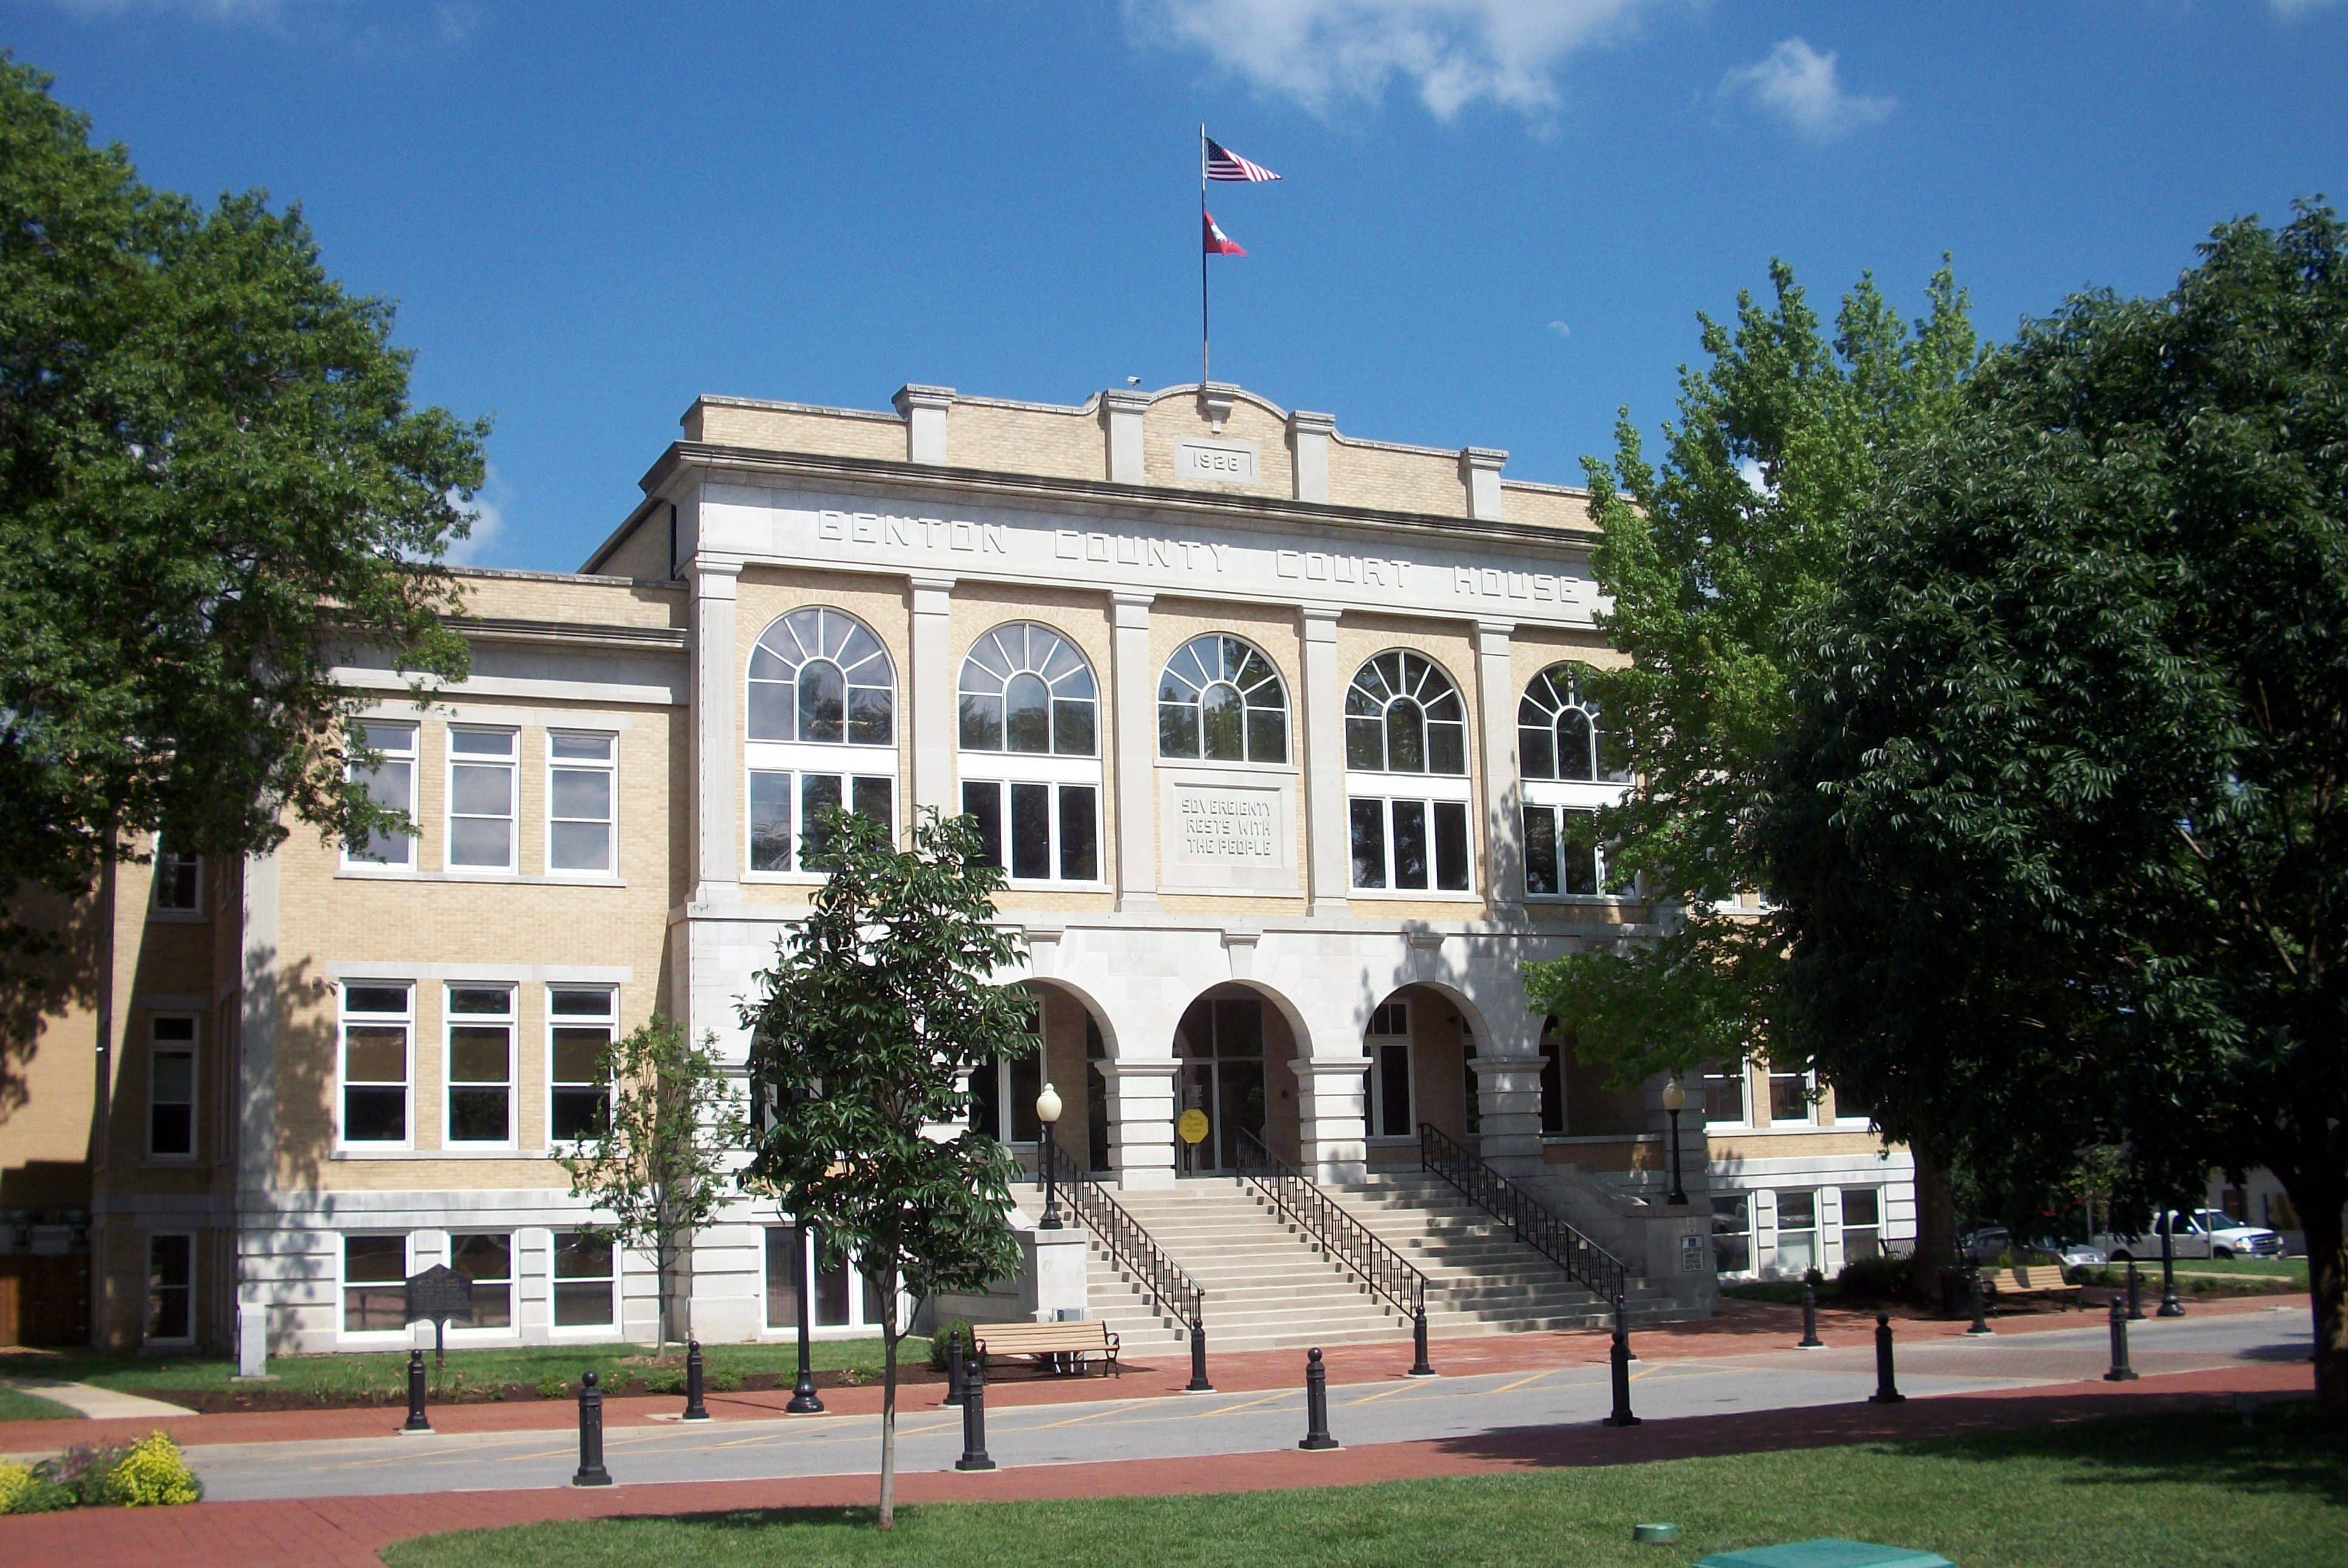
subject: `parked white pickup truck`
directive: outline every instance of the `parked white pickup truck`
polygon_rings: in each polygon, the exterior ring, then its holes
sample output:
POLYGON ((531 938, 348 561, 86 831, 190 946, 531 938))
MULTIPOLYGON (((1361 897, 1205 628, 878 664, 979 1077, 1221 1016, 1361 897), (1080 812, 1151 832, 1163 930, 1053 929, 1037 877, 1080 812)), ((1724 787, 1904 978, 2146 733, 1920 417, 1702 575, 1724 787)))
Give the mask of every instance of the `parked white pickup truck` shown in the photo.
MULTIPOLYGON (((2281 1236, 2271 1229, 2251 1225, 2222 1211, 2206 1208, 2186 1213, 2169 1210, 2165 1219, 2173 1226, 2173 1255, 2178 1258, 2229 1258, 2236 1256, 2280 1257, 2284 1250, 2281 1236)), ((2160 1220, 2157 1220, 2153 1231, 2131 1236, 2104 1235, 2095 1238, 2114 1263, 2157 1260, 2161 1255, 2160 1220)))

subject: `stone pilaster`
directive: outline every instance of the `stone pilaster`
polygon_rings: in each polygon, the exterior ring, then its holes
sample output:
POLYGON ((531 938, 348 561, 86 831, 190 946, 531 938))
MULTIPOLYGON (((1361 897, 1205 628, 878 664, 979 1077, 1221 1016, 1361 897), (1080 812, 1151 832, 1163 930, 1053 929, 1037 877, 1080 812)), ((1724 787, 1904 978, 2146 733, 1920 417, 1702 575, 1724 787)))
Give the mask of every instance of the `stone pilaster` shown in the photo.
POLYGON ((736 805, 743 790, 737 730, 742 706, 741 660, 737 644, 737 590, 741 561, 697 555, 692 565, 695 682, 694 700, 696 904, 738 902, 740 843, 736 805))
POLYGON ((1315 916, 1348 914, 1351 856, 1344 776, 1344 677, 1338 666, 1336 638, 1338 610, 1309 605, 1302 610, 1303 637, 1303 775, 1308 826, 1310 912, 1315 916))
POLYGON ((1113 595, 1113 653, 1115 776, 1117 807, 1117 909, 1121 912, 1149 912, 1158 909, 1155 665, 1151 656, 1149 630, 1150 593, 1119 593, 1113 595))
POLYGON ((1175 1180, 1174 1118, 1176 1062, 1169 1060, 1144 1061, 1105 1061, 1095 1064, 1101 1072, 1108 1091, 1110 1162, 1120 1187, 1128 1190, 1170 1189, 1175 1180))
POLYGON ((1365 1116, 1366 1059, 1357 1056, 1350 1060, 1303 1056, 1291 1061, 1298 1085, 1300 1166, 1318 1182, 1334 1184, 1361 1182, 1366 1175, 1365 1116))
POLYGON ((1484 822, 1486 898, 1493 905, 1513 907, 1521 903, 1524 888, 1521 795, 1517 752, 1517 698, 1511 657, 1512 623, 1478 620, 1476 630, 1478 701, 1482 721, 1480 764, 1484 822))
POLYGON ((916 576, 911 579, 911 670, 908 674, 912 743, 912 773, 909 799, 913 809, 904 814, 904 825, 910 826, 922 807, 936 810, 942 817, 958 814, 960 807, 953 796, 954 721, 956 671, 953 664, 950 626, 952 577, 916 576))

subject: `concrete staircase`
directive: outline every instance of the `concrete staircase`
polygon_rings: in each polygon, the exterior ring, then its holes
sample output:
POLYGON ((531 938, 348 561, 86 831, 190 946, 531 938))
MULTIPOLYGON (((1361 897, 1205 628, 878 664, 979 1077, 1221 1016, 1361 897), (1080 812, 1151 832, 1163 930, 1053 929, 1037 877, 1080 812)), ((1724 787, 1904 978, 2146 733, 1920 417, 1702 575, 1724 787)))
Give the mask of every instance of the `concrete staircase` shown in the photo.
MULTIPOLYGON (((1408 1316, 1369 1291, 1273 1210, 1251 1187, 1231 1177, 1183 1180, 1169 1191, 1115 1194, 1117 1200, 1207 1292, 1206 1322, 1210 1353, 1409 1339, 1408 1316)), ((1429 1331, 1436 1338, 1595 1326, 1611 1319, 1610 1308, 1542 1256, 1517 1242, 1437 1179, 1413 1173, 1324 1191, 1428 1276, 1429 1331)), ((1168 1353, 1186 1343, 1183 1322, 1160 1311, 1094 1236, 1090 1252, 1089 1311, 1117 1332, 1128 1354, 1168 1353)), ((1654 1317, 1666 1306, 1657 1295, 1636 1286, 1630 1294, 1633 1316, 1654 1317)), ((1041 1211, 1041 1194, 1031 1188, 1014 1188, 1014 1196, 1031 1214, 1041 1211)))

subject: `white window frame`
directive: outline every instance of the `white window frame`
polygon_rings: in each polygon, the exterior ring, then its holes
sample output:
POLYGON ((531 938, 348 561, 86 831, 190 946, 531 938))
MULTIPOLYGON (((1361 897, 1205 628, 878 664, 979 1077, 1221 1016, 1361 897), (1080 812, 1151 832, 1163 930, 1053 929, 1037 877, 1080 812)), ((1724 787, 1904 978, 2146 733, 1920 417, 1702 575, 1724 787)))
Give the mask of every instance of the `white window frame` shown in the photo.
POLYGON ((804 870, 804 781, 808 775, 840 778, 842 804, 852 808, 856 779, 887 780, 891 794, 890 832, 893 840, 905 815, 897 747, 843 743, 746 743, 741 817, 743 879, 751 883, 819 885, 825 879, 822 873, 804 870), (791 811, 792 867, 788 870, 754 869, 755 841, 751 774, 786 774, 791 811))
MULTIPOLYGON (((337 1001, 337 1050, 335 1116, 337 1150, 362 1153, 413 1150, 416 1140, 416 1086, 417 982, 402 979, 341 980, 337 1001), (366 1141, 349 1138, 346 1124, 346 1091, 354 1085, 347 1073, 349 1030, 354 1026, 398 1026, 405 1035, 403 1137, 396 1141, 366 1141), (408 1000, 404 1013, 365 1012, 354 1015, 348 1000, 354 989, 402 989, 408 1000)), ((359 1081, 359 1087, 388 1087, 380 1080, 359 1081)))
POLYGON ((444 737, 444 822, 443 870, 454 877, 510 877, 519 873, 520 734, 518 727, 493 724, 451 723, 446 727, 444 737), (455 774, 458 766, 506 768, 509 780, 509 813, 502 817, 479 813, 458 812, 455 774), (507 825, 508 854, 504 865, 458 864, 454 860, 457 822, 460 821, 503 821, 507 825), (457 742, 459 735, 503 735, 510 744, 502 760, 484 753, 458 753, 457 742))
POLYGON ((1714 1127, 1747 1128, 1754 1126, 1753 1116, 1754 1104, 1749 1058, 1739 1058, 1735 1063, 1735 1072, 1700 1071, 1695 1074, 1698 1097, 1699 1132, 1714 1127), (1740 1117, 1735 1120, 1714 1120, 1708 1113, 1709 1091, 1706 1085, 1715 1081, 1736 1082, 1739 1086, 1740 1117))
POLYGON ((1854 1233, 1874 1236, 1875 1257, 1886 1256, 1885 1218, 1887 1206, 1884 1187, 1879 1184, 1853 1185, 1838 1188, 1838 1208, 1837 1245, 1846 1267, 1852 1261, 1849 1252, 1849 1237, 1854 1233), (1849 1199, 1859 1194, 1872 1194, 1877 1216, 1872 1224, 1854 1225, 1849 1222, 1849 1199))
POLYGON ((200 1105, 201 1020, 197 1014, 173 1011, 152 1014, 149 1020, 148 1106, 145 1154, 149 1161, 177 1164, 197 1163, 201 1151, 200 1105), (188 1147, 183 1151, 162 1151, 155 1148, 155 1112, 160 1102, 157 1099, 156 1069, 159 1058, 165 1054, 184 1054, 188 1061, 188 1147), (164 1041, 159 1031, 165 1023, 187 1025, 187 1040, 164 1041))
POLYGON ((514 1150, 517 1146, 520 1102, 519 1060, 519 986, 510 981, 445 981, 441 993, 442 1037, 442 1120, 439 1138, 443 1150, 480 1151, 514 1150), (484 1081, 454 1080, 454 1032, 460 1028, 489 1028, 502 1027, 506 1032, 506 1126, 504 1138, 494 1140, 458 1140, 453 1132, 453 1102, 457 1090, 488 1087, 484 1081), (509 999, 505 1013, 496 1016, 479 1013, 456 1013, 454 997, 458 990, 502 990, 509 999))
MULTIPOLYGON (((421 760, 421 726, 416 723, 365 719, 355 721, 366 744, 382 753, 386 764, 406 764, 407 778, 407 799, 397 805, 418 831, 396 835, 404 845, 405 854, 398 859, 380 859, 357 852, 347 843, 342 846, 341 866, 343 870, 378 876, 413 876, 419 870, 421 859, 417 794, 421 760), (397 748, 384 743, 400 737, 404 743, 397 748)), ((345 778, 351 778, 354 771, 346 766, 345 778)))
POLYGON ((1406 901, 1479 901, 1478 822, 1470 777, 1457 775, 1375 774, 1349 771, 1346 776, 1349 882, 1352 875, 1352 807, 1356 802, 1378 801, 1384 820, 1385 885, 1381 887, 1353 883, 1349 889, 1354 896, 1406 901), (1396 835, 1394 826, 1394 807, 1398 804, 1422 805, 1426 813, 1429 885, 1423 889, 1395 886, 1396 835), (1465 888, 1444 888, 1437 885, 1439 875, 1434 811, 1437 804, 1457 804, 1463 806, 1467 882, 1465 888))
POLYGON ((149 918, 169 921, 193 921, 204 918, 205 863, 201 855, 180 856, 168 850, 160 835, 151 845, 149 918), (181 867, 187 868, 192 882, 190 897, 185 902, 167 902, 164 897, 169 879, 174 879, 181 867))
POLYGON ((197 1337, 198 1280, 201 1266, 198 1234, 188 1230, 168 1229, 147 1232, 145 1282, 142 1307, 140 1344, 144 1348, 178 1348, 192 1346, 197 1337), (157 1287, 153 1284, 155 1243, 170 1238, 185 1242, 187 1250, 187 1278, 183 1286, 172 1287, 185 1291, 187 1334, 171 1337, 150 1336, 146 1329, 157 1287))
POLYGON ((452 1321, 447 1330, 449 1342, 476 1344, 514 1342, 520 1337, 521 1302, 520 1290, 520 1232, 510 1226, 478 1226, 469 1229, 452 1228, 446 1232, 443 1260, 451 1270, 456 1270, 458 1236, 469 1235, 504 1235, 507 1243, 508 1272, 505 1285, 508 1295, 508 1324, 505 1327, 474 1326, 452 1321))
MULTIPOLYGON (((781 1223, 770 1228, 798 1229, 809 1294, 807 1308, 812 1339, 840 1339, 868 1337, 880 1326, 866 1317, 865 1300, 868 1286, 860 1266, 852 1256, 847 1260, 849 1323, 827 1325, 816 1321, 815 1296, 820 1266, 815 1227, 781 1223)), ((772 1252, 761 1238, 762 1285, 771 1288, 772 1252)), ((767 1326, 762 1328, 763 1337, 773 1338, 796 1337, 796 1323, 784 1327, 767 1326)), ((901 1290, 899 1296, 901 1320, 911 1299, 901 1290)), ((759 1321, 765 1323, 766 1294, 762 1289, 759 1321)))
POLYGON ((1375 1008, 1363 1039, 1368 1063, 1365 1072, 1365 1122, 1366 1142, 1383 1144, 1416 1143, 1418 1119, 1416 1088, 1416 1061, 1409 1001, 1390 999, 1375 1008), (1389 1126, 1377 1130, 1385 1122, 1382 1078, 1382 1052, 1398 1050, 1403 1055, 1407 1109, 1405 1128, 1399 1132, 1389 1126))
MULTIPOLYGON (((545 1028, 546 1147, 558 1153, 578 1149, 581 1140, 558 1138, 554 1131, 554 1097, 558 1086, 574 1086, 574 1081, 555 1078, 557 1030, 602 1028, 611 1040, 619 1039, 619 993, 618 987, 550 983, 544 988, 545 1028), (557 993, 601 993, 607 1000, 607 1012, 598 1017, 574 1013, 557 1014, 553 1000, 557 993)), ((615 1086, 607 1081, 604 1087, 607 1128, 615 1107, 615 1086)))
POLYGON ((1293 706, 1290 700, 1287 679, 1274 658, 1252 640, 1230 631, 1211 631, 1188 639, 1160 668, 1154 692, 1152 720, 1153 746, 1159 764, 1204 769, 1293 772, 1297 767, 1293 706), (1241 707, 1241 758, 1221 760, 1206 755, 1202 697, 1214 685, 1227 685, 1240 693, 1241 707), (1268 683, 1278 698, 1276 709, 1281 717, 1282 755, 1277 759, 1254 757, 1249 720, 1255 714, 1275 711, 1274 704, 1249 704, 1249 693, 1262 692, 1268 683), (1165 743, 1165 710, 1169 707, 1187 708, 1199 716, 1196 753, 1169 753, 1165 743), (1261 658, 1272 672, 1271 680, 1241 689, 1236 677, 1245 666, 1247 652, 1261 658), (1202 683, 1193 679, 1191 672, 1175 668, 1186 653, 1194 654, 1198 671, 1210 677, 1202 683), (1204 651, 1193 652, 1200 642, 1214 641, 1215 665, 1210 671, 1204 651), (1189 688, 1190 695, 1169 700, 1169 682, 1176 688, 1189 688), (1229 658, 1230 644, 1244 651, 1236 668, 1229 658))
MULTIPOLYGON (((405 1344, 409 1337, 409 1325, 404 1323, 392 1329, 355 1330, 347 1327, 347 1296, 352 1285, 349 1276, 349 1242, 354 1235, 369 1236, 397 1235, 401 1238, 403 1279, 417 1273, 417 1235, 414 1231, 399 1232, 362 1228, 356 1231, 336 1232, 335 1255, 335 1320, 337 1343, 377 1347, 405 1344)), ((374 1286, 384 1282, 366 1282, 374 1286)))
POLYGON ((1746 1255, 1744 1268, 1722 1272, 1724 1277, 1741 1278, 1757 1276, 1760 1271, 1759 1193, 1746 1189, 1716 1190, 1712 1194, 1712 1225, 1706 1233, 1717 1272, 1719 1255, 1717 1238, 1725 1235, 1742 1236, 1746 1255), (1724 1200, 1741 1202, 1745 1225, 1743 1230, 1724 1232, 1719 1228, 1720 1203, 1724 1200))
MULTIPOLYGON (((1025 757, 1015 766, 994 753, 966 753, 960 785, 993 786, 996 790, 1002 864, 1009 886, 1015 888, 1064 888, 1105 889, 1107 886, 1107 847, 1104 841, 1104 807, 1100 764, 1097 759, 1025 757), (1047 830, 1047 852, 1053 875, 1041 878, 1022 877, 1011 873, 1014 861, 1009 788, 1015 784, 1041 785, 1052 792, 1047 830), (1062 863, 1062 792, 1069 787, 1091 789, 1095 874, 1091 878, 1066 877, 1057 875, 1062 863), (1076 764, 1034 766, 1025 764, 1076 764)), ((955 806, 962 810, 963 802, 958 786, 955 806)))
POLYGON ((546 733, 546 825, 543 863, 550 879, 585 882, 615 882, 620 880, 618 739, 617 732, 551 727, 546 733), (603 820, 607 865, 602 870, 559 867, 556 864, 555 844, 557 822, 572 825, 592 823, 590 818, 557 818, 556 776, 559 772, 600 773, 605 777, 609 814, 603 820), (556 756, 558 740, 602 742, 607 750, 602 761, 556 756))
POLYGON ((1766 1126, 1815 1127, 1819 1124, 1816 1076, 1812 1071, 1781 1072, 1765 1061, 1765 1072, 1767 1083, 1769 1118, 1766 1126), (1776 1084, 1780 1078, 1794 1078, 1800 1082, 1804 1094, 1804 1112, 1798 1117, 1779 1117, 1776 1112, 1776 1084))
MULTIPOLYGON (((558 1323, 558 1290, 564 1279, 556 1273, 561 1237, 582 1234, 582 1227, 572 1226, 550 1230, 547 1257, 547 1327, 551 1337, 561 1340, 609 1339, 619 1336, 623 1328, 625 1258, 626 1248, 614 1238, 610 1241, 612 1275, 610 1280, 611 1304, 609 1320, 602 1324, 562 1326, 558 1323)), ((587 1276, 577 1276, 572 1283, 587 1283, 587 1276)))
POLYGON ((1625 791, 1622 786, 1522 780, 1522 816, 1546 811, 1554 820, 1554 831, 1560 847, 1558 892, 1538 892, 1532 888, 1529 832, 1524 867, 1524 896, 1528 901, 1543 905, 1618 905, 1636 901, 1640 895, 1637 882, 1609 890, 1612 874, 1603 841, 1595 847, 1596 893, 1576 893, 1565 891, 1563 849, 1567 813, 1594 814, 1619 802, 1625 791))
POLYGON ((1799 1279, 1809 1267, 1824 1272, 1824 1225, 1822 1188, 1784 1188, 1771 1191, 1768 1272, 1781 1277, 1799 1279), (1807 1196, 1810 1203, 1810 1218, 1807 1225, 1789 1232, 1785 1224, 1785 1200, 1790 1196, 1807 1196), (1809 1262, 1797 1266, 1784 1261, 1784 1238, 1789 1234, 1808 1238, 1809 1262))

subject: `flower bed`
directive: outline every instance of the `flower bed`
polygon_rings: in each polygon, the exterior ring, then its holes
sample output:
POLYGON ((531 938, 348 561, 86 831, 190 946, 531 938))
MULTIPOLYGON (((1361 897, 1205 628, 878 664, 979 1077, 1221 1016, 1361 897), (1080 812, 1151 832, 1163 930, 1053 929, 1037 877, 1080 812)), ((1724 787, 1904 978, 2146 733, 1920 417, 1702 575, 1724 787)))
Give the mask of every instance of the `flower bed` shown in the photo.
POLYGON ((0 1514, 33 1513, 90 1506, 168 1506, 199 1501, 203 1488, 171 1440, 160 1430, 132 1444, 78 1444, 57 1458, 28 1466, 0 1460, 0 1514))

